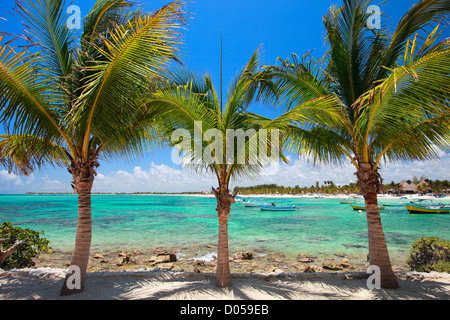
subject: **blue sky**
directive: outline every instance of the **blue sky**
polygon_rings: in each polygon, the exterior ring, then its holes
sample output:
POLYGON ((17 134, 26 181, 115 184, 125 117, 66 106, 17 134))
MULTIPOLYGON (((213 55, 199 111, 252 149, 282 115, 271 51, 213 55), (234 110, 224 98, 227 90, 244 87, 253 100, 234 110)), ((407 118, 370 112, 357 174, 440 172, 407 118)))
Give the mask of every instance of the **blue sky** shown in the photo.
MULTIPOLYGON (((312 49, 315 57, 320 57, 325 48, 324 33, 322 18, 332 5, 341 5, 340 0, 212 0, 197 0, 186 5, 191 17, 184 33, 184 45, 180 47, 183 64, 196 72, 209 72, 217 88, 219 87, 220 63, 220 36, 223 32, 223 78, 225 93, 227 85, 244 65, 258 47, 263 46, 263 64, 275 64, 277 57, 288 58, 293 53, 300 55, 312 49)), ((96 192, 117 192, 156 191, 169 192, 210 190, 217 183, 212 178, 195 176, 172 163, 169 150, 159 150, 138 160, 131 162, 123 160, 102 161, 94 188, 96 192)), ((259 181, 240 181, 234 185, 249 185, 268 182, 283 185, 312 185, 317 181, 332 180, 338 183, 344 184, 355 180, 351 166, 314 168, 307 160, 291 156, 291 164, 282 168, 277 176, 263 176, 259 181)), ((29 177, 19 177, 8 173, 0 166, 0 193, 18 193, 30 191, 63 192, 70 192, 71 175, 64 169, 47 168, 29 177)), ((450 179, 448 171, 450 159, 444 154, 440 163, 405 163, 389 164, 382 172, 385 179, 399 181, 405 178, 411 178, 413 174, 426 176, 433 179, 450 179), (446 169, 441 173, 439 169, 446 169)), ((383 13, 383 22, 393 27, 415 0, 392 0, 381 6, 383 13)), ((19 34, 23 31, 18 18, 11 15, 15 0, 2 0, 0 16, 6 20, 0 19, 0 31, 19 34)), ((168 0, 140 0, 146 10, 153 11, 166 4, 168 0)), ((95 2, 94 0, 74 0, 73 4, 80 6, 82 15, 87 13, 95 2)), ((262 106, 254 106, 254 111, 266 115, 273 115, 274 111, 262 106)), ((382 1, 373 1, 377 4, 382 1)))

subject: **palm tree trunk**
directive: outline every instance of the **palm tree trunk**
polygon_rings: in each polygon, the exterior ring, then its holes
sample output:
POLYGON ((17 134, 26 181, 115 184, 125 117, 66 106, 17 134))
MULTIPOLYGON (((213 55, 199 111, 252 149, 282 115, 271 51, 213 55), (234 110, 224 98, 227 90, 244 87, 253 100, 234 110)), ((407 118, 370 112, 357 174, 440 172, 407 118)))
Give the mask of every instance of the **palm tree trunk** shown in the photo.
POLYGON ((92 235, 91 201, 91 190, 82 190, 78 195, 78 214, 75 247, 71 262, 71 266, 76 266, 80 268, 80 280, 81 288, 69 289, 67 283, 69 276, 67 277, 61 290, 61 294, 62 296, 74 294, 84 291, 86 275, 90 250, 92 235))
POLYGON ((358 178, 358 185, 362 192, 365 202, 368 229, 369 251, 370 265, 378 266, 380 268, 381 276, 381 287, 385 289, 395 289, 399 287, 397 278, 392 269, 389 255, 382 226, 377 197, 377 193, 381 191, 381 176, 373 168, 373 164, 361 163, 360 162, 357 174, 358 178))
POLYGON ((17 240, 10 248, 5 251, 2 250, 1 245, 2 243, 10 241, 10 239, 0 239, 0 268, 2 267, 3 263, 6 259, 23 245, 25 244, 25 241, 21 241, 17 240))
POLYGON ((217 201, 217 208, 219 220, 218 254, 216 272, 216 286, 220 288, 232 287, 232 282, 229 261, 228 230, 228 220, 231 209, 231 205, 234 201, 234 197, 229 194, 228 188, 224 187, 219 187, 219 192, 213 188, 213 193, 215 194, 217 201))
POLYGON ((68 171, 72 174, 74 179, 72 187, 78 195, 78 214, 75 247, 71 262, 71 266, 75 266, 79 268, 80 273, 79 288, 72 288, 73 286, 67 284, 71 277, 70 273, 67 275, 60 293, 61 296, 76 294, 84 291, 88 263, 90 251, 92 235, 91 197, 91 191, 96 173, 94 168, 99 166, 95 159, 95 156, 88 161, 84 161, 80 160, 72 164, 68 171))
POLYGON ((230 287, 232 286, 231 274, 230 270, 229 261, 228 231, 228 219, 229 213, 223 212, 219 212, 219 228, 218 251, 218 256, 216 274, 216 286, 221 288, 230 287))

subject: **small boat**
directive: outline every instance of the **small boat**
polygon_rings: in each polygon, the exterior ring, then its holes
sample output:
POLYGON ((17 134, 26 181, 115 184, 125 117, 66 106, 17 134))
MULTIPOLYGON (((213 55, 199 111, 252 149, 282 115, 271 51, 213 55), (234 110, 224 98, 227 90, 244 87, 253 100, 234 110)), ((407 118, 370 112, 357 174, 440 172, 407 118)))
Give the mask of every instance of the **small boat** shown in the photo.
POLYGON ((245 205, 243 206, 248 207, 258 207, 262 205, 271 205, 268 203, 259 203, 247 202, 243 204, 245 205))
MULTIPOLYGON (((361 210, 364 211, 366 210, 365 205, 351 205, 354 210, 357 211, 361 210)), ((382 206, 377 207, 380 209, 378 210, 385 210, 385 208, 386 207, 382 206)))
POLYGON ((237 203, 244 203, 246 201, 245 198, 237 197, 235 199, 236 204, 237 203))
POLYGON ((290 207, 286 207, 268 206, 260 206, 261 211, 293 211, 297 210, 297 207, 295 206, 290 207))
MULTIPOLYGON (((298 209, 295 205, 291 206, 286 206, 276 205, 275 202, 274 202, 269 205, 261 205, 259 206, 262 212, 263 211, 294 211, 298 209)), ((290 201, 276 201, 276 203, 282 204, 280 203, 292 202, 290 201)))
POLYGON ((403 201, 398 202, 400 203, 383 203, 382 206, 389 207, 404 207, 406 203, 403 201))
POLYGON ((341 204, 354 204, 358 202, 355 200, 339 200, 341 204))
POLYGON ((405 206, 405 203, 393 204, 385 203, 381 204, 386 207, 401 207, 405 206))
POLYGON ((262 205, 263 206, 271 206, 272 204, 273 203, 261 202, 263 201, 259 202, 255 202, 257 201, 252 202, 246 201, 247 202, 243 202, 245 207, 258 207, 262 205))
POLYGON ((406 204, 407 211, 411 214, 449 214, 450 212, 450 207, 446 206, 442 204, 433 205, 431 201, 430 200, 428 204, 423 204, 427 200, 419 200, 418 203, 410 202, 412 203, 406 204))

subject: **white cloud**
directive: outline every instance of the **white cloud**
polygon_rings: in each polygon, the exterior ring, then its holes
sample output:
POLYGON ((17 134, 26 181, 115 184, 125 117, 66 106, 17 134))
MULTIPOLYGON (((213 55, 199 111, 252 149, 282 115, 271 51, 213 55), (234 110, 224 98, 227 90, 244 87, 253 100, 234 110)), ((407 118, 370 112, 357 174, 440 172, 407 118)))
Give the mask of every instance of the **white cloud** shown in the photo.
POLYGON ((450 154, 441 154, 440 160, 436 161, 420 161, 408 162, 386 163, 380 171, 386 182, 394 181, 398 182, 404 179, 411 179, 414 175, 418 177, 422 176, 434 180, 450 180, 450 154))
POLYGON ((68 192, 72 192, 72 189, 69 183, 60 181, 60 180, 55 179, 51 179, 47 176, 44 176, 39 179, 37 183, 33 185, 32 191, 39 192, 61 192, 59 193, 68 192))
POLYGON ((134 167, 133 172, 129 172, 121 170, 113 172, 109 174, 98 174, 94 183, 94 191, 99 192, 172 192, 199 191, 208 190, 217 183, 215 179, 209 176, 201 176, 184 169, 170 167, 164 164, 156 164, 152 162, 149 169, 145 170, 140 167, 134 167))
POLYGON ((70 192, 70 184, 65 183, 60 181, 56 179, 50 179, 47 175, 37 178, 33 175, 27 176, 19 176, 13 173, 9 173, 5 170, 0 170, 0 193, 14 193, 37 192, 70 192))
POLYGON ((317 180, 322 184, 324 180, 331 180, 336 184, 347 184, 351 182, 354 182, 356 177, 352 174, 356 171, 353 165, 350 163, 342 165, 314 165, 311 159, 307 158, 298 158, 290 164, 279 166, 278 171, 273 171, 269 173, 265 172, 262 174, 260 178, 253 181, 237 182, 234 184, 241 186, 246 186, 258 184, 270 184, 274 183, 279 185, 288 186, 293 186, 297 185, 301 186, 309 186, 314 185, 317 180))
POLYGON ((24 183, 20 177, 12 173, 8 173, 8 171, 4 170, 0 170, 0 192, 10 192, 15 190, 19 188, 24 185, 24 183))

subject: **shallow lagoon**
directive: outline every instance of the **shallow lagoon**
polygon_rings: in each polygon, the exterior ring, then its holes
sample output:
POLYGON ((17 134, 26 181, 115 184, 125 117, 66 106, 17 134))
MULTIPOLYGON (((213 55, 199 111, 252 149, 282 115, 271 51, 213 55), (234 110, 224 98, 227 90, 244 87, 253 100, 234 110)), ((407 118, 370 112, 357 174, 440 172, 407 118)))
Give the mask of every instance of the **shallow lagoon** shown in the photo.
MULTIPOLYGON (((112 250, 150 250, 154 247, 176 248, 181 250, 216 243, 218 230, 218 221, 215 209, 216 202, 213 198, 193 196, 127 195, 92 195, 93 233, 92 249, 97 251, 112 250)), ((340 204, 337 199, 327 198, 294 198, 290 199, 300 210, 292 212, 264 212, 256 208, 246 208, 241 204, 233 205, 229 223, 230 252, 259 250, 281 252, 289 256, 295 256, 302 252, 312 255, 333 255, 340 252, 348 256, 364 257, 368 254, 366 215, 353 210, 349 205, 340 204)), ((44 232, 55 250, 72 251, 75 237, 77 214, 77 197, 73 195, 0 195, 0 221, 9 221, 18 226, 44 232)), ((404 261, 413 242, 423 236, 434 236, 450 240, 450 215, 411 215, 403 208, 392 207, 382 212, 382 221, 392 261, 404 261)), ((397 201, 381 199, 380 203, 388 201, 393 202, 397 201)))

